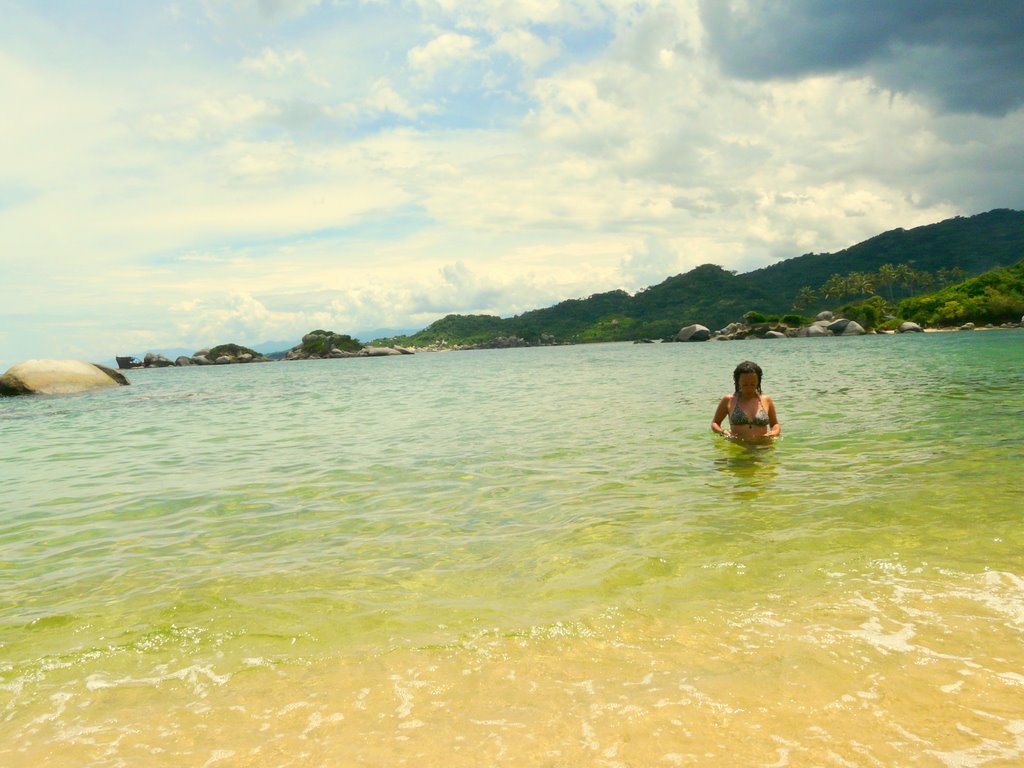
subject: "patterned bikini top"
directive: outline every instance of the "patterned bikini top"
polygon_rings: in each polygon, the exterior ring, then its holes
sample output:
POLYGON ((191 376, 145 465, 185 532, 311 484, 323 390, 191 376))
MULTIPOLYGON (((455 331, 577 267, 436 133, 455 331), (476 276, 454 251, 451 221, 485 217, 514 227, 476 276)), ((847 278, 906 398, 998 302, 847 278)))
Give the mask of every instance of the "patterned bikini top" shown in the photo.
POLYGON ((753 419, 749 418, 740 405, 740 400, 738 394, 734 394, 733 399, 734 405, 729 417, 732 426, 746 425, 755 426, 768 426, 770 422, 769 416, 761 400, 760 396, 758 396, 758 409, 753 419))

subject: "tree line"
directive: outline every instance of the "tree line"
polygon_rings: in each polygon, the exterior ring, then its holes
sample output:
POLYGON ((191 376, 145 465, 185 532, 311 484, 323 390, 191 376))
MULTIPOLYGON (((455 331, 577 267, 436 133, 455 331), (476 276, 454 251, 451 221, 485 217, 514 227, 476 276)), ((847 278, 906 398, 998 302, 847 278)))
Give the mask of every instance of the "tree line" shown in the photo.
POLYGON ((808 286, 801 287, 793 304, 793 309, 798 311, 808 308, 820 300, 837 302, 849 298, 879 296, 894 304, 897 298, 913 297, 923 291, 936 290, 961 282, 967 278, 967 272, 959 267, 941 268, 935 272, 914 269, 909 264, 884 264, 875 272, 851 272, 844 275, 832 274, 829 279, 815 290, 808 286))

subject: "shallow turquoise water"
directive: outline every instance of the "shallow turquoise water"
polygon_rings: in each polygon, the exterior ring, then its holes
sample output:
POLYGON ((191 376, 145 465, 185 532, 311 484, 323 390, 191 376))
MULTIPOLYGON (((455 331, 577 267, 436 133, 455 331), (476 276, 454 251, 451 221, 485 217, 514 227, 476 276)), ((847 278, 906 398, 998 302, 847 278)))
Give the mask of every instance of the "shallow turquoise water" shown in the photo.
MULTIPOLYGON (((356 736, 364 746, 351 764, 388 760, 451 765, 468 723, 509 721, 483 717, 493 698, 465 685, 465 664, 485 657, 491 686, 535 676, 499 697, 511 703, 539 687, 555 702, 590 680, 589 710, 646 695, 626 688, 627 670, 646 665, 651 675, 682 674, 724 710, 691 693, 690 715, 739 718, 731 725, 770 740, 750 747, 749 764, 774 764, 784 742, 787 764, 829 764, 810 734, 830 718, 786 719, 855 680, 874 679, 890 698, 870 713, 916 735, 873 742, 863 732, 870 684, 836 697, 854 733, 828 732, 835 764, 979 765, 1024 759, 1024 553, 1020 536, 1024 493, 1024 331, 683 345, 603 345, 131 372, 132 387, 81 397, 0 400, 0 471, 5 514, 0 523, 0 762, 131 764, 132 748, 166 764, 315 765, 356 736), (737 361, 759 361, 784 426, 784 439, 768 450, 750 450, 714 439, 707 424, 737 361), (346 734, 320 733, 319 750, 269 752, 267 731, 282 744, 300 735, 284 716, 233 720, 243 699, 270 705, 301 682, 308 702, 350 686, 333 711, 346 734), (409 716, 395 676, 434 669, 462 713, 439 724, 409 716), (983 677, 991 732, 947 718, 978 710, 962 681, 983 677), (747 700, 796 681, 803 686, 755 723, 747 700), (378 728, 388 717, 425 726, 386 734, 378 728), (212 735, 196 739, 194 718, 212 735), (369 659, 388 667, 374 678, 369 659)), ((496 765, 550 757, 550 764, 601 764, 572 754, 566 732, 584 757, 597 742, 623 764, 732 764, 728 739, 660 721, 652 698, 641 729, 660 738, 623 737, 621 717, 602 732, 592 719, 549 734, 523 716, 539 751, 489 755, 496 765)))

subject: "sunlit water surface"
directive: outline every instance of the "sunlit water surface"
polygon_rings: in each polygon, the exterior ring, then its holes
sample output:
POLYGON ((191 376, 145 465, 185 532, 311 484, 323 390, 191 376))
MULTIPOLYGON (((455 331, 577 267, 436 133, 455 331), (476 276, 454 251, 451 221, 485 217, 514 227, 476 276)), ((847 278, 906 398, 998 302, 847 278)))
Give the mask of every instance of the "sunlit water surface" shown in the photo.
POLYGON ((0 765, 9 766, 825 766, 1013 766, 1024 764, 1024 330, 972 333, 677 345, 606 345, 131 372, 132 387, 87 396, 0 400, 0 765), (775 447, 752 451, 712 437, 707 424, 737 362, 749 358, 761 363, 786 433, 775 447))

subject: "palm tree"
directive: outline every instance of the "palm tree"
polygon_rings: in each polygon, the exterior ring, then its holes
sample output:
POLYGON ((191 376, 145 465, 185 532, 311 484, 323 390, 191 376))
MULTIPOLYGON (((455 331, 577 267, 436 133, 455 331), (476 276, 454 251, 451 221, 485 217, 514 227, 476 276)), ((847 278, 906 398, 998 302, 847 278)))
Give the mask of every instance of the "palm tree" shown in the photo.
POLYGON ((874 276, 867 273, 855 272, 848 275, 848 281, 849 291, 852 295, 875 294, 875 283, 874 276))
POLYGON ((898 277, 897 268, 891 264, 884 264, 879 268, 877 278, 879 287, 887 289, 890 303, 894 303, 893 286, 897 281, 898 277))
POLYGON ((928 289, 935 281, 935 276, 924 270, 915 272, 915 282, 923 289, 928 289))
POLYGON ((805 286, 801 288, 793 305, 793 309, 798 311, 809 307, 817 298, 816 292, 808 286, 805 286))
POLYGON ((821 288, 822 295, 827 299, 838 299, 849 294, 849 282, 846 278, 838 274, 833 274, 821 288))
POLYGON ((904 287, 909 291, 914 284, 914 272, 908 264, 900 264, 895 267, 896 275, 896 280, 900 285, 904 287))

